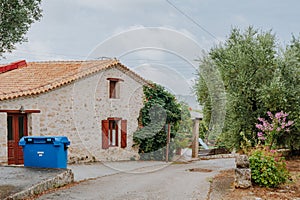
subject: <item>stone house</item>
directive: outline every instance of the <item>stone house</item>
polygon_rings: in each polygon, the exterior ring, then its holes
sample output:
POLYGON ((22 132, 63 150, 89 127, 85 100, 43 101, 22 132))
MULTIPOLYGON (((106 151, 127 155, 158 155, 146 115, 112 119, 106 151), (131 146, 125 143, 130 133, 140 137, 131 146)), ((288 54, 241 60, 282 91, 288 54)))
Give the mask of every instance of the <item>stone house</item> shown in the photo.
POLYGON ((97 160, 103 161, 128 160, 132 158, 138 158, 138 150, 133 148, 133 133, 138 127, 138 119, 139 112, 143 105, 143 85, 150 85, 147 81, 114 59, 105 60, 77 61, 64 61, 32 62, 20 61, 4 66, 0 66, 0 163, 23 164, 22 148, 18 146, 18 142, 21 137, 26 135, 41 136, 67 136, 71 142, 68 152, 69 162, 97 160))

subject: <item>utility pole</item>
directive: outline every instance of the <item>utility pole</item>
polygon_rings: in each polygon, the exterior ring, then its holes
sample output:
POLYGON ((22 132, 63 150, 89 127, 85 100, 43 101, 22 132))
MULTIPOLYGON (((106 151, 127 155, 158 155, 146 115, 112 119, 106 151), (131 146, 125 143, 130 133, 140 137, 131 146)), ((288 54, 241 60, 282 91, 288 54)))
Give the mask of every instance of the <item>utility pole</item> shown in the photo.
POLYGON ((199 144, 199 126, 200 118, 196 118, 192 121, 194 122, 193 125, 193 135, 192 150, 192 158, 198 158, 199 144))
POLYGON ((166 151, 166 162, 168 162, 169 153, 169 149, 170 137, 170 123, 168 123, 167 136, 166 151))

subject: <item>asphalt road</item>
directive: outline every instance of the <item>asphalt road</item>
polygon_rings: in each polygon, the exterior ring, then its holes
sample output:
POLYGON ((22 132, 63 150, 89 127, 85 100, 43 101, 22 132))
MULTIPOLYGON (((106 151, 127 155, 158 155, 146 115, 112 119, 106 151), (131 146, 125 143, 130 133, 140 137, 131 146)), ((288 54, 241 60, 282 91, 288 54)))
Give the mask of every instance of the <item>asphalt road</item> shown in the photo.
POLYGON ((39 200, 50 200, 59 199, 70 200, 83 199, 87 200, 92 199, 112 199, 116 200, 133 199, 193 199, 206 200, 209 193, 210 183, 213 177, 221 170, 231 169, 234 168, 234 159, 201 160, 186 164, 177 164, 165 165, 164 167, 152 166, 136 169, 130 172, 121 172, 100 177, 84 181, 79 184, 67 189, 53 192, 40 197, 39 200), (196 169, 193 171, 189 171, 192 169, 196 169))

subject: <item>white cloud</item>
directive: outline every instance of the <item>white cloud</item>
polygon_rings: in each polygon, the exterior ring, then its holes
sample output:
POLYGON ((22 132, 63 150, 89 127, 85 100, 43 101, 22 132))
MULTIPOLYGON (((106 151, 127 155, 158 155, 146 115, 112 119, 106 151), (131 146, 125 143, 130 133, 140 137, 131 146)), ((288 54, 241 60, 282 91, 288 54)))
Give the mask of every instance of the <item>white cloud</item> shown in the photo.
POLYGON ((202 48, 195 41, 178 31, 177 30, 167 29, 163 27, 157 27, 153 28, 149 27, 150 28, 146 27, 122 32, 109 38, 100 44, 90 53, 90 57, 92 58, 104 56, 111 57, 121 57, 131 52, 139 50, 152 49, 159 51, 164 51, 172 54, 182 59, 184 59, 191 64, 196 66, 199 64, 195 63, 195 58, 198 58, 201 53, 202 48))
POLYGON ((87 7, 91 9, 100 10, 105 10, 117 12, 123 12, 129 10, 133 10, 137 11, 137 9, 141 9, 140 10, 146 7, 147 6, 152 6, 156 4, 160 5, 159 4, 162 2, 159 0, 142 0, 144 1, 138 0, 121 0, 123 1, 117 0, 112 0, 108 1, 104 0, 76 0, 75 2, 80 6, 87 7))
POLYGON ((143 77, 154 82, 159 84, 165 87, 167 90, 176 95, 187 95, 191 94, 191 86, 189 80, 185 79, 182 75, 177 72, 175 68, 161 64, 153 64, 147 63, 149 64, 144 64, 134 68, 134 72, 135 71, 143 77))
MULTIPOLYGON (((28 34, 29 42, 21 45, 22 49, 38 51, 45 51, 59 56, 52 56, 56 59, 60 58, 60 55, 81 55, 80 59, 99 43, 105 40, 115 34, 134 29, 142 29, 145 27, 162 27, 166 29, 176 30, 192 40, 196 40, 201 49, 209 50, 212 46, 227 37, 232 26, 239 26, 241 29, 249 24, 266 29, 273 28, 279 37, 279 41, 289 41, 292 33, 298 34, 300 30, 297 25, 299 16, 299 1, 293 0, 289 3, 283 3, 279 0, 267 0, 262 2, 258 0, 237 3, 237 1, 228 1, 206 0, 196 1, 192 0, 184 1, 172 1, 176 6, 211 33, 219 40, 216 41, 198 26, 175 9, 165 1, 159 0, 88 0, 52 0, 50 1, 42 1, 43 17, 40 22, 34 24, 28 34), (267 8, 269 12, 264 12, 267 8)), ((166 34, 162 34, 158 37, 152 37, 152 46, 157 47, 167 47, 171 49, 177 48, 180 55, 184 52, 191 56, 187 59, 194 59, 199 56, 199 52, 194 51, 194 48, 189 48, 185 40, 176 40, 175 34, 170 35, 166 34), (174 41, 172 47, 166 46, 166 41, 174 41)), ((34 56, 30 54, 26 54, 15 51, 8 56, 15 59, 23 57, 38 59, 51 59, 51 56, 34 56)), ((136 38, 131 39, 127 43, 125 38, 116 45, 130 46, 130 43, 137 43, 136 38)), ((108 46, 108 53, 116 52, 117 46, 108 46)), ((145 45, 149 41, 144 37, 145 45)), ((62 58, 69 59, 74 58, 71 56, 62 58)), ((4 58, 1 62, 8 62, 4 58)))

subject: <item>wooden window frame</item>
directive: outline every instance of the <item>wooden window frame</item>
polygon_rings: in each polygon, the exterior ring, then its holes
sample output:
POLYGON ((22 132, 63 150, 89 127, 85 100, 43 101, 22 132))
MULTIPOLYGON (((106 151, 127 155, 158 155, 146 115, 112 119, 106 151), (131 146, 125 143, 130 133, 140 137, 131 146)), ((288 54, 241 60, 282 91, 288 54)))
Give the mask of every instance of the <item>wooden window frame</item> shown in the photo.
POLYGON ((124 80, 123 79, 117 78, 107 78, 107 79, 109 82, 108 90, 109 94, 109 98, 112 99, 119 99, 120 97, 120 82, 124 80))
POLYGON ((22 111, 18 110, 2 110, 4 109, 0 110, 0 112, 6 112, 8 114, 20 114, 18 113, 23 114, 38 113, 42 112, 39 110, 26 110, 22 111))
POLYGON ((102 120, 102 149, 107 149, 111 147, 115 147, 126 148, 127 146, 127 120, 122 120, 122 118, 107 118, 107 120, 102 120), (115 124, 115 144, 112 144, 113 133, 112 130, 113 132, 112 126, 114 122, 115 124))
POLYGON ((114 81, 110 80, 109 83, 109 98, 112 99, 117 99, 117 87, 118 81, 114 81))

